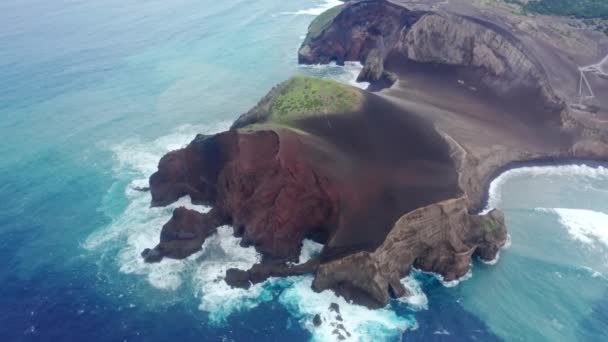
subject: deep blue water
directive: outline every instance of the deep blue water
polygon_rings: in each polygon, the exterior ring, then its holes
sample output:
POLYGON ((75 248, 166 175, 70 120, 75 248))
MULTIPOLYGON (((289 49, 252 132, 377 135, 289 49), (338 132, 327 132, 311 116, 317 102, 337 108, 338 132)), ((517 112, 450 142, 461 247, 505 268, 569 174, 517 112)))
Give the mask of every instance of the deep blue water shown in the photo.
MULTIPOLYGON (((432 276, 417 273, 403 281, 417 295, 405 302, 396 301, 383 310, 371 311, 344 302, 329 293, 315 294, 309 289, 310 277, 273 280, 247 291, 233 290, 216 281, 226 268, 253 263, 258 256, 252 249, 241 249, 227 227, 207 242, 203 251, 184 261, 167 260, 157 265, 144 265, 138 252, 155 244, 162 224, 169 218, 173 207, 150 209, 148 195, 132 191, 132 186, 143 185, 163 154, 188 142, 195 134, 223 130, 240 114, 255 104, 273 85, 298 72, 352 82, 358 67, 297 67, 296 51, 314 15, 337 2, 318 0, 151 1, 5 0, 0 3, 0 256, 0 341, 66 341, 87 339, 105 341, 228 340, 244 341, 325 340, 332 334, 329 328, 314 329, 309 321, 316 312, 326 316, 329 302, 340 302, 347 328, 360 340, 469 341, 528 340, 598 341, 608 332, 608 205, 608 172, 605 168, 563 167, 523 170, 504 176, 493 191, 492 204, 505 210, 513 242, 495 266, 474 263, 472 277, 455 287, 445 287, 432 276)), ((318 252, 319 246, 307 242, 306 254, 318 252)), ((190 205, 185 198, 178 205, 190 205)))

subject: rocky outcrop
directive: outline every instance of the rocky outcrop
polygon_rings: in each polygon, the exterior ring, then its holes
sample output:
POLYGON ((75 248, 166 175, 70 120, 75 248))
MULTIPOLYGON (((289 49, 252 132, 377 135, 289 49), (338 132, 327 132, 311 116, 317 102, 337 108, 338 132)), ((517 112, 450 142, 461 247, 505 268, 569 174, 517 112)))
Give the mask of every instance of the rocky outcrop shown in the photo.
POLYGON ((387 304, 391 295, 398 297, 404 294, 405 290, 399 280, 407 275, 413 267, 424 271, 437 273, 447 281, 455 280, 465 275, 469 269, 472 256, 477 255, 484 260, 491 260, 496 257, 498 250, 505 244, 507 236, 503 215, 495 210, 483 216, 468 215, 466 199, 460 198, 442 202, 412 211, 399 219, 382 245, 373 252, 360 252, 341 259, 320 265, 313 284, 314 290, 334 289, 346 298, 365 302, 368 306, 381 307, 387 304))
POLYGON ((158 166, 158 171, 151 176, 149 181, 152 200, 152 206, 163 206, 172 203, 181 197, 189 195, 194 203, 201 204, 210 204, 214 202, 217 195, 217 179, 220 169, 233 151, 233 138, 228 134, 223 135, 209 136, 199 135, 187 148, 170 152, 161 159, 158 166))
POLYGON ((526 88, 533 92, 537 92, 544 101, 538 105, 560 109, 564 108, 564 103, 555 95, 546 78, 542 65, 529 55, 513 35, 491 24, 477 19, 453 15, 432 13, 425 15, 407 31, 402 31, 401 37, 394 48, 406 57, 417 62, 434 63, 468 67, 482 70, 480 80, 502 96, 509 96, 521 91, 521 88, 526 88))
POLYGON ((314 258, 302 264, 272 263, 261 263, 253 265, 249 270, 243 270, 232 268, 226 271, 226 283, 234 287, 244 288, 248 288, 253 284, 261 283, 271 277, 282 277, 295 276, 309 274, 314 274, 318 268, 319 262, 318 258, 314 258))
POLYGON ((298 53, 299 62, 305 64, 326 64, 332 61, 342 65, 345 61, 358 61, 363 63, 371 52, 375 50, 382 58, 386 56, 399 37, 401 30, 405 27, 409 27, 425 14, 422 12, 413 12, 385 1, 363 1, 346 4, 330 22, 325 25, 323 30, 315 35, 309 34, 298 53))
MULTIPOLYGON (((485 260, 494 259, 507 238, 504 216, 497 210, 474 216, 483 207, 488 185, 496 173, 520 162, 591 158, 604 159, 608 156, 608 128, 602 118, 566 108, 564 101, 556 95, 541 64, 515 35, 494 23, 458 13, 410 10, 394 1, 350 1, 323 14, 311 24, 310 31, 299 52, 300 63, 320 63, 358 61, 365 64, 357 80, 385 86, 401 81, 380 96, 331 82, 298 76, 277 86, 252 109, 237 119, 229 131, 210 136, 199 136, 185 148, 164 155, 149 182, 153 206, 164 206, 188 194, 194 202, 213 207, 206 215, 179 207, 163 228, 158 246, 141 253, 147 262, 160 261, 163 257, 184 258, 199 250, 207 237, 220 225, 231 224, 243 246, 254 246, 264 258, 249 270, 229 269, 224 280, 232 286, 246 288, 272 277, 314 274, 313 288, 318 291, 330 289, 350 300, 371 307, 385 306, 391 297, 409 295, 400 280, 414 268, 439 274, 447 281, 458 279, 468 272, 473 256, 485 260), (303 238, 311 238, 325 245, 320 255, 302 264, 297 264, 303 238), (405 67, 393 61, 406 61, 405 67)), ((328 309, 337 315, 329 322, 338 338, 347 338, 350 333, 341 327, 339 308, 332 306, 328 309)), ((313 318, 314 325, 328 324, 320 315, 313 318)))
POLYGON ((185 258, 199 251, 206 238, 213 234, 217 227, 226 223, 225 219, 215 210, 205 214, 202 214, 194 210, 187 209, 182 206, 174 210, 174 211, 171 219, 163 226, 160 237, 160 243, 152 249, 146 249, 142 252, 142 256, 146 262, 159 262, 164 257, 180 259, 185 258))
POLYGON ((531 56, 512 34, 491 23, 475 18, 445 13, 437 13, 422 11, 412 11, 386 0, 353 2, 343 7, 340 11, 321 33, 307 39, 299 50, 299 62, 307 64, 353 61, 360 61, 365 66, 357 80, 373 82, 389 79, 393 82, 397 79, 385 70, 384 63, 388 55, 395 54, 402 58, 418 62, 442 64, 472 68, 479 71, 479 79, 496 92, 503 96, 512 96, 526 88, 528 92, 536 92, 539 96, 539 106, 561 109, 566 105, 555 94, 548 82, 541 63, 531 56))
MULTIPOLYGON (((178 197, 188 194, 196 202, 213 205, 211 213, 198 218, 204 226, 232 223, 236 236, 242 237, 242 246, 254 246, 267 257, 287 261, 298 261, 301 240, 326 226, 334 208, 321 179, 309 168, 305 167, 298 152, 298 146, 290 142, 295 133, 285 130, 278 133, 268 130, 249 132, 230 131, 209 137, 198 137, 184 149, 171 152, 160 161, 158 171, 149 178, 153 205, 174 202, 178 197), (285 142, 279 143, 280 134, 285 142)), ((197 235, 189 239, 184 238, 174 239, 172 234, 176 232, 189 237, 191 232, 184 229, 190 222, 183 222, 184 211, 177 208, 171 221, 164 227, 161 242, 157 248, 164 256, 182 258, 197 250, 204 240, 197 235), (167 246, 175 241, 187 242, 190 246, 182 246, 179 252, 167 252, 174 249, 167 246)), ((156 257, 153 253, 146 260, 156 257)))
MULTIPOLYGON (((453 203, 449 199, 463 196, 458 184, 456 157, 449 144, 430 122, 406 111, 380 97, 332 82, 298 78, 279 85, 251 111, 240 117, 229 131, 210 136, 199 136, 183 149, 171 152, 161 159, 157 172, 149 178, 153 205, 167 204, 189 194, 194 202, 212 206, 206 215, 182 208, 176 209, 170 221, 164 226, 157 246, 141 253, 147 262, 157 262, 164 257, 184 258, 199 250, 207 237, 220 225, 231 224, 243 246, 254 246, 263 256, 263 261, 248 270, 229 269, 224 280, 232 286, 246 288, 269 278, 308 274, 315 275, 314 289, 331 289, 359 303, 373 307, 385 304, 390 296, 402 296, 408 294, 398 281, 414 266, 438 272, 448 279, 462 275, 467 270, 474 251, 489 258, 496 254, 504 234, 493 239, 480 228, 489 219, 467 215, 463 198, 453 203), (311 238, 325 244, 320 256, 297 265, 303 238, 311 238), (357 105, 337 105, 334 99, 354 98, 357 105)), ((496 231, 504 233, 502 216, 492 214, 496 231)))

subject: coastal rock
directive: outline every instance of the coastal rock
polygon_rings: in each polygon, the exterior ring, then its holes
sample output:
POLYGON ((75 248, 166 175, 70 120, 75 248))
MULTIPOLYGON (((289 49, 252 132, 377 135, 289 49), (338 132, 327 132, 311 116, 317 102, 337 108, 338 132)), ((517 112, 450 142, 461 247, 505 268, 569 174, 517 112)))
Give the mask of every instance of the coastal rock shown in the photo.
MULTIPOLYGON (((142 253, 147 262, 158 261, 163 257, 184 258, 200 249, 204 240, 218 225, 231 224, 235 235, 241 238, 241 246, 254 246, 264 257, 248 270, 229 269, 224 280, 233 287, 248 288, 269 278, 311 274, 315 276, 313 287, 317 291, 331 289, 351 300, 370 307, 378 307, 387 303, 389 298, 408 294, 399 281, 413 266, 438 272, 448 280, 465 274, 475 250, 488 259, 502 244, 501 235, 494 237, 480 232, 480 222, 487 219, 467 214, 458 174, 459 163, 451 145, 430 122, 378 96, 334 82, 298 77, 279 85, 252 110, 242 116, 229 131, 210 136, 199 136, 183 149, 169 153, 160 161, 158 171, 149 178, 153 204, 167 203, 187 194, 195 201, 212 206, 210 213, 199 214, 180 208, 163 228, 159 245, 142 253), (325 245, 319 256, 297 265, 303 238, 311 238, 325 245), (417 237, 403 242, 392 252, 393 240, 402 241, 411 235, 417 237), (425 218, 421 224, 411 217, 422 212, 425 218), (462 198, 454 204, 449 204, 452 198, 462 198)), ((502 217, 493 213, 498 232, 505 232, 502 217)), ((338 318, 342 319, 337 306, 331 306, 338 318)), ((339 329, 342 336, 349 335, 339 329)))
POLYGON ((225 278, 226 283, 232 287, 247 289, 252 285, 249 275, 247 271, 240 270, 240 269, 231 268, 227 270, 225 278))
POLYGON ((226 283, 232 287, 241 288, 249 288, 251 284, 261 283, 271 277, 282 277, 295 276, 315 273, 319 264, 319 259, 313 259, 305 263, 293 265, 294 264, 271 262, 259 263, 252 266, 249 270, 231 269, 228 270, 226 276, 226 283))
POLYGON ((473 254, 485 260, 492 260, 500 248, 505 244, 507 237, 503 214, 495 210, 483 216, 471 215, 467 213, 466 199, 460 198, 442 202, 418 209, 406 214, 398 220, 383 244, 373 252, 360 252, 341 259, 319 265, 312 287, 318 291, 333 289, 347 299, 354 299, 371 307, 384 307, 388 302, 392 293, 397 296, 406 295, 398 280, 408 275, 413 267, 441 275, 445 281, 457 280, 468 272, 473 254))
POLYGON ((319 314, 316 314, 313 318, 313 323, 315 327, 319 327, 322 323, 322 320, 319 314))
POLYGON ((164 257, 179 259, 185 258, 199 251, 206 238, 213 234, 217 227, 225 223, 225 221, 215 209, 205 215, 194 210, 187 209, 182 206, 174 210, 174 211, 171 219, 163 226, 160 237, 160 243, 153 250, 147 249, 141 254, 146 262, 158 262, 164 257))
POLYGON ((199 136, 186 148, 170 152, 161 158, 157 171, 149 178, 150 189, 152 200, 152 206, 164 206, 174 202, 181 197, 189 195, 193 203, 204 204, 209 204, 213 203, 217 194, 217 190, 215 186, 220 167, 232 150, 229 145, 232 139, 229 134, 211 136, 199 136))
POLYGON ((414 11, 385 0, 352 2, 342 7, 324 27, 323 31, 314 36, 310 35, 299 50, 299 62, 306 64, 326 64, 333 60, 342 63, 346 61, 358 61, 365 65, 357 80, 361 81, 375 82, 390 78, 389 87, 395 79, 385 72, 385 60, 392 55, 402 59, 425 63, 433 63, 474 68, 478 73, 478 78, 486 85, 502 96, 514 96, 523 87, 539 94, 540 100, 538 106, 556 109, 563 109, 565 105, 555 94, 546 77, 541 63, 531 56, 512 34, 491 23, 475 18, 444 13, 435 13, 427 11, 414 11))
MULTIPOLYGON (((189 194, 194 202, 213 205, 214 218, 223 223, 230 222, 234 228, 235 235, 241 237, 243 246, 253 245, 262 253, 271 258, 296 261, 299 256, 300 245, 303 238, 324 225, 333 208, 321 181, 313 171, 303 165, 297 152, 297 145, 290 148, 288 142, 292 133, 284 132, 285 143, 279 146, 279 135, 272 131, 262 131, 249 133, 231 131, 213 136, 198 138, 185 148, 168 154, 159 162, 159 171, 150 177, 153 206, 174 201, 181 196, 189 194)), ((195 246, 201 239, 195 239, 192 247, 184 247, 182 257, 196 250, 195 246)), ((165 226, 161 240, 163 247, 163 237, 170 227, 165 226)))

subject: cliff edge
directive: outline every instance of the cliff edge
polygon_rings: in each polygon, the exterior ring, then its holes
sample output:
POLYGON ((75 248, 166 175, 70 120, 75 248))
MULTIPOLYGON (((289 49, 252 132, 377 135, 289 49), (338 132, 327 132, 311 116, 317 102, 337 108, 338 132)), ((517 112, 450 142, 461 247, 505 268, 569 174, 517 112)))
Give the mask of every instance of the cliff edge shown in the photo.
MULTIPOLYGON (((187 147, 164 155, 149 182, 153 205, 167 205, 186 195, 212 208, 207 214, 179 208, 162 230, 159 245, 141 252, 147 262, 158 262, 164 257, 183 258, 196 252, 219 225, 231 225, 244 246, 255 246, 264 259, 249 270, 229 269, 224 280, 231 285, 245 288, 271 277, 314 274, 313 288, 318 291, 329 289, 360 304, 375 308, 385 306, 391 298, 408 295, 399 281, 414 268, 437 273, 449 282, 466 274, 474 257, 492 261, 508 238, 503 214, 497 209, 480 215, 491 179, 505 168, 529 161, 569 161, 575 159, 606 159, 608 152, 606 97, 575 99, 569 90, 571 73, 556 77, 556 71, 583 57, 560 58, 571 50, 561 50, 552 40, 524 34, 525 25, 509 26, 516 20, 501 12, 491 14, 505 19, 497 21, 463 1, 410 6, 406 0, 349 1, 320 15, 312 24, 299 52, 300 63, 361 62, 364 66, 358 79, 368 81, 375 93, 324 80, 297 76, 275 87, 255 107, 237 119, 229 131, 210 136, 197 136, 187 147), (324 245, 320 255, 304 263, 298 263, 302 241, 308 237, 324 245)), ((597 89, 605 89, 605 79, 600 77, 590 80, 597 89)))

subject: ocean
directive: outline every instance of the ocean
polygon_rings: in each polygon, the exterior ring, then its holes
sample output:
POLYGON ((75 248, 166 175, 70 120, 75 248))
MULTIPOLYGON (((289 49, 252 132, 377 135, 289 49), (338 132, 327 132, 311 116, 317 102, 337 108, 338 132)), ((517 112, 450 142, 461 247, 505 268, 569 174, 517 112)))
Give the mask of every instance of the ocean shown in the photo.
MULTIPOLYGON (((354 81, 360 65, 298 67, 297 50, 313 17, 341 2, 334 0, 225 0, 120 0, 91 1, 77 0, 5 0, 0 3, 0 256, 0 341, 286 341, 331 340, 331 326, 313 327, 312 316, 326 313, 331 302, 339 302, 344 322, 354 341, 497 341, 605 341, 608 325, 608 168, 597 164, 521 168, 505 173, 492 184, 489 205, 505 210, 511 241, 493 266, 475 261, 471 272, 458 282, 446 283, 429 274, 416 271, 402 281, 414 296, 394 301, 382 310, 370 310, 348 303, 327 291, 316 295, 310 288, 311 276, 273 279, 246 290, 232 289, 219 279, 228 267, 246 267, 260 259, 253 248, 241 248, 226 226, 204 244, 202 251, 183 261, 165 260, 159 264, 145 265, 139 255, 142 249, 154 245, 173 208, 182 205, 194 207, 186 198, 166 208, 149 208, 149 194, 133 191, 134 186, 144 186, 162 154, 187 144, 196 134, 222 131, 278 83, 297 73, 325 77, 362 87, 354 81)), ((322 247, 306 240, 302 257, 312 257, 322 247)))

